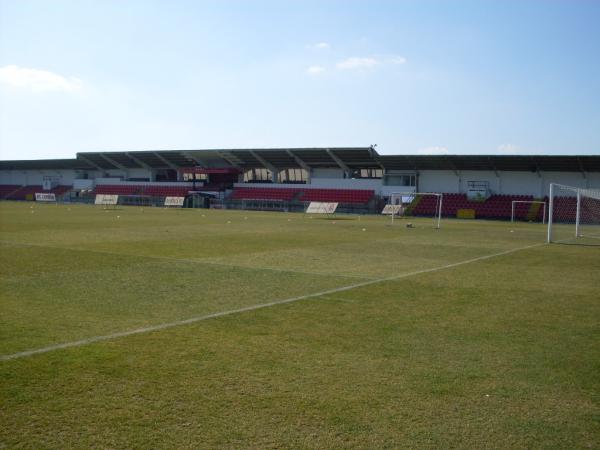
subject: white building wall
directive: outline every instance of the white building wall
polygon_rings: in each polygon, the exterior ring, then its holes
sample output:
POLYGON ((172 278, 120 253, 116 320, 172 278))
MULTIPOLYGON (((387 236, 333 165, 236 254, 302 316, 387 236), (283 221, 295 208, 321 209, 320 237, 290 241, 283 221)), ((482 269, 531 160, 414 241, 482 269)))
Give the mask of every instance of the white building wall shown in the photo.
POLYGON ((382 188, 382 179, 343 179, 321 178, 312 177, 310 186, 315 188, 346 189, 370 189, 378 191, 382 188))
POLYGON ((296 184, 274 183, 235 183, 235 187, 284 188, 309 189, 356 189, 375 190, 378 194, 382 187, 382 179, 326 179, 324 178, 320 179, 312 178, 310 184, 296 184))
POLYGON ((441 170, 437 171, 432 170, 430 171, 420 171, 418 177, 418 192, 437 192, 456 193, 460 192, 460 178, 452 171, 441 170))
POLYGON ((540 173, 521 171, 499 171, 498 176, 492 171, 461 171, 458 176, 452 171, 435 171, 421 171, 419 175, 419 192, 467 193, 468 181, 488 181, 492 194, 521 195, 532 195, 537 198, 543 197, 549 193, 549 183, 558 183, 577 187, 600 188, 600 173, 587 173, 585 179, 582 173, 576 172, 544 172, 540 173))
POLYGON ((501 194, 502 190, 501 179, 498 172, 498 176, 494 171, 460 171, 460 192, 465 194, 468 190, 468 182, 473 181, 487 181, 489 184, 489 188, 493 194, 501 194))
MULTIPOLYGON (((150 182, 140 181, 126 181, 115 178, 97 178, 93 181, 95 185, 124 185, 145 186, 150 182)), ((193 182, 166 181, 167 182, 152 182, 152 185, 159 186, 186 186, 193 187, 193 182)), ((266 184, 257 184, 257 186, 282 186, 280 185, 266 184)), ((200 182, 197 182, 196 185, 200 186, 204 183, 200 182)), ((247 186, 247 184, 241 183, 237 183, 243 186, 247 186)), ((284 186, 288 187, 291 185, 286 185, 284 186)))
MULTIPOLYGON (((522 194, 542 197, 548 194, 550 182, 585 188, 600 188, 600 172, 588 173, 584 175, 579 172, 543 172, 539 174, 531 172, 498 172, 499 177, 492 171, 462 171, 458 176, 452 171, 423 171, 419 172, 418 187, 419 192, 427 192, 466 193, 467 181, 488 181, 493 194, 522 194)), ((80 178, 83 173, 87 173, 89 178, 97 182, 118 182, 120 177, 148 178, 152 174, 146 169, 133 169, 126 172, 121 170, 99 171, 55 170, 0 171, 0 184, 41 185, 45 175, 59 177, 59 184, 71 186, 76 178, 80 178), (115 178, 111 180, 102 180, 106 173, 115 178)), ((344 179, 341 169, 313 169, 311 184, 305 185, 281 184, 268 184, 273 187, 371 189, 380 195, 388 195, 392 192, 412 191, 413 187, 403 186, 384 186, 381 179, 344 179)), ((237 186, 250 186, 265 187, 265 184, 238 183, 237 186)))
POLYGON ((24 171, 14 170, 9 171, 0 171, 0 184, 38 185, 42 184, 44 177, 49 176, 58 178, 58 184, 63 185, 71 185, 76 177, 76 170, 28 170, 24 171))
POLYGON ((595 179, 591 179, 588 174, 585 178, 582 173, 560 172, 542 172, 543 184, 543 194, 544 196, 549 194, 549 187, 551 183, 557 183, 575 187, 586 188, 600 188, 600 184, 595 179))
POLYGON ((404 186, 388 185, 384 185, 386 186, 382 186, 380 192, 377 193, 380 195, 385 196, 389 196, 393 193, 402 193, 415 192, 416 188, 415 186, 404 186))
POLYGON ((335 179, 344 179, 344 171, 340 168, 315 168, 311 170, 311 178, 335 179))
POLYGON ((499 172, 501 180, 501 188, 499 193, 511 195, 532 195, 537 198, 539 197, 543 197, 543 178, 536 173, 523 171, 517 172, 515 171, 511 172, 505 171, 507 172, 499 172))
POLYGON ((58 177, 58 184, 63 185, 73 185, 75 179, 83 178, 83 174, 87 174, 89 179, 97 179, 106 177, 107 174, 117 180, 131 178, 149 178, 151 181, 151 171, 146 169, 114 170, 105 171, 95 170, 80 170, 66 169, 64 170, 16 170, 0 171, 0 184, 35 185, 41 185, 45 176, 58 177))
POLYGON ((600 173, 588 173, 585 175, 587 175, 589 182, 589 188, 593 188, 600 189, 600 173))
POLYGON ((26 184, 22 181, 24 181, 24 172, 16 171, 0 171, 0 184, 11 185, 21 185, 26 184))
POLYGON ((140 169, 128 169, 127 172, 128 178, 147 178, 152 181, 152 175, 151 171, 147 169, 142 168, 140 169))

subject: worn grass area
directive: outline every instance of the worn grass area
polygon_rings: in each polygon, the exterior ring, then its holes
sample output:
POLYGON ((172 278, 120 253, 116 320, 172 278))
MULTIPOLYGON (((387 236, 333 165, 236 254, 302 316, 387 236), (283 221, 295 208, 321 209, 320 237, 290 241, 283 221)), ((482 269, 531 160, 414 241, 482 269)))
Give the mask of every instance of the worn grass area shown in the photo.
MULTIPOLYGON (((544 245, 490 259, 188 325, 0 362, 0 446, 31 448, 186 448, 341 448, 598 448, 600 444, 600 248, 570 245, 544 245)), ((108 212, 88 206, 55 206, 0 202, 0 351, 2 355, 304 295, 446 265, 543 242, 545 229, 537 225, 490 222, 446 221, 441 230, 431 230, 429 221, 413 220, 417 228, 391 227, 382 216, 347 220, 318 220, 297 214, 127 208, 108 212)))

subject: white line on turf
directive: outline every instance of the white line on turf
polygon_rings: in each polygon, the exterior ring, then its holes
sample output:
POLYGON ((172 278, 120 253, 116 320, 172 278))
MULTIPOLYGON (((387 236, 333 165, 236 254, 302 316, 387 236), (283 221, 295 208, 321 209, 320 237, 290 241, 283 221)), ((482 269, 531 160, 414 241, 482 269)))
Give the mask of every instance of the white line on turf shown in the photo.
POLYGON ((382 282, 391 281, 452 268, 497 257, 540 246, 547 245, 544 243, 540 243, 473 258, 441 266, 406 273, 389 277, 365 281, 350 285, 305 295, 239 308, 167 323, 99 336, 92 337, 76 341, 68 342, 6 355, 0 356, 0 360, 4 361, 17 359, 47 352, 90 344, 103 341, 166 329, 212 319, 289 303, 346 291, 382 282))

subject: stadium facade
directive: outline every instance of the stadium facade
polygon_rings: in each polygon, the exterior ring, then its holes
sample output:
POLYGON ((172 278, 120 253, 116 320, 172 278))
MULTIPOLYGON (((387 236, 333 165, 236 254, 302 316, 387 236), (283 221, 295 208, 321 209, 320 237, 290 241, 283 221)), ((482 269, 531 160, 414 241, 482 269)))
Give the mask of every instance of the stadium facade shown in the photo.
POLYGON ((225 206, 236 207, 235 200, 268 200, 292 203, 313 200, 336 201, 375 212, 392 192, 432 192, 468 196, 475 191, 485 199, 493 196, 509 199, 514 196, 539 199, 546 198, 551 182, 584 188, 600 188, 600 155, 381 155, 372 147, 348 148, 303 148, 135 151, 78 153, 74 159, 0 161, 0 197, 4 199, 31 199, 36 191, 52 191, 66 199, 84 198, 83 194, 112 193, 132 197, 155 197, 204 193, 225 206))
POLYGON ((229 169, 238 174, 237 184, 273 183, 273 185, 304 184, 330 188, 373 189, 381 195, 400 189, 436 192, 465 193, 471 180, 488 182, 491 192, 498 194, 520 194, 538 196, 546 195, 551 182, 587 188, 600 187, 600 155, 559 156, 491 155, 379 155, 373 147, 358 148, 327 148, 147 151, 78 153, 75 159, 0 161, 0 185, 41 185, 49 177, 61 185, 73 185, 82 180, 88 180, 87 186, 117 182, 174 182, 183 181, 186 169, 196 168, 199 172, 204 168, 210 185, 210 178, 229 169), (296 176, 289 177, 290 168, 296 176))

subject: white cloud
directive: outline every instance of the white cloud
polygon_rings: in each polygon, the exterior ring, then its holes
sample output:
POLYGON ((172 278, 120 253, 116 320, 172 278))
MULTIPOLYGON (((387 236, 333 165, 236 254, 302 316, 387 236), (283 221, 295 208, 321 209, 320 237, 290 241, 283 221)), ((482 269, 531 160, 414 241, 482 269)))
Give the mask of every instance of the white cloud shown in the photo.
POLYGON ((394 56, 382 57, 350 57, 337 63, 336 66, 339 70, 365 70, 372 69, 378 66, 403 64, 407 62, 406 58, 393 55, 394 56))
POLYGON ((311 65, 313 66, 309 66, 306 70, 306 73, 313 76, 319 75, 323 73, 326 69, 322 66, 316 65, 311 65))
POLYGON ((306 45, 305 49, 306 48, 308 49, 321 50, 326 50, 331 48, 331 45, 327 42, 322 41, 315 44, 306 45))
POLYGON ((497 147, 497 152, 501 154, 505 154, 509 155, 516 154, 520 152, 521 152, 521 148, 516 145, 512 144, 502 144, 497 147))
POLYGON ((350 57, 346 59, 337 63, 336 67, 341 70, 370 69, 380 64, 380 61, 375 58, 369 57, 350 57))
POLYGON ((449 154, 449 150, 445 147, 439 146, 431 146, 433 147, 428 147, 417 150, 417 154, 424 155, 438 155, 449 154))
POLYGON ((80 90, 82 87, 82 81, 74 77, 66 77, 49 71, 37 69, 25 68, 14 65, 0 67, 0 84, 4 84, 14 88, 26 89, 33 92, 54 91, 64 91, 71 92, 80 90))
POLYGON ((391 64, 397 65, 401 64, 405 64, 407 61, 407 59, 403 57, 399 56, 391 56, 385 60, 386 63, 391 64))

